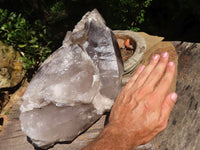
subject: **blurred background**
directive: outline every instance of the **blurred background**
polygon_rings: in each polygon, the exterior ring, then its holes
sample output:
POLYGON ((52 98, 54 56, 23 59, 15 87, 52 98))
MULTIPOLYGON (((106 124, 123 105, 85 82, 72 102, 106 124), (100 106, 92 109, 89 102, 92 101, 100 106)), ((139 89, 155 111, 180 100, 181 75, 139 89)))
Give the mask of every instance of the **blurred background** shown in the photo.
POLYGON ((67 31, 73 29, 75 25, 87 11, 97 8, 104 18, 108 26, 113 30, 117 29, 139 31, 147 32, 149 34, 161 36, 165 37, 165 40, 172 41, 200 42, 200 0, 119 0, 16 0, 0 0, 0 41, 12 46, 23 54, 23 59, 25 63, 25 68, 29 69, 36 67, 37 68, 46 57, 61 46, 62 41, 67 31))

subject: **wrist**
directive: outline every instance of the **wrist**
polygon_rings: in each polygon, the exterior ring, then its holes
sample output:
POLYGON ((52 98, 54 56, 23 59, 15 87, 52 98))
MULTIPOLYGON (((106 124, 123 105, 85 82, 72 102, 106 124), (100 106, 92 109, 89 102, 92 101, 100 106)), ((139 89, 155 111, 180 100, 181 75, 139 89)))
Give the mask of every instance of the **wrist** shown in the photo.
POLYGON ((101 133, 98 137, 98 139, 104 139, 105 141, 105 139, 110 143, 108 144, 113 143, 117 148, 114 149, 127 150, 133 148, 137 147, 136 146, 134 143, 134 139, 130 139, 132 138, 128 135, 128 132, 127 132, 123 129, 122 128, 112 124, 108 124, 101 133))

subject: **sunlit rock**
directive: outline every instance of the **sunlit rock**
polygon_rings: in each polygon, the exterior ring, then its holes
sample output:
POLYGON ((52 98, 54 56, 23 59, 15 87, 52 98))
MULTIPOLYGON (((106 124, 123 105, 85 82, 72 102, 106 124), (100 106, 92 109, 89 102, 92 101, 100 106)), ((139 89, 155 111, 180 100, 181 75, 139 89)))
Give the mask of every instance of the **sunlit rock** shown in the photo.
POLYGON ((21 128, 30 138, 34 144, 40 147, 48 147, 56 142, 67 141, 71 141, 95 121, 106 111, 110 110, 116 97, 121 89, 121 78, 123 70, 121 57, 119 51, 118 45, 114 35, 110 29, 106 27, 105 22, 97 10, 94 10, 85 14, 80 22, 75 27, 74 32, 68 32, 63 42, 63 45, 48 58, 42 65, 30 83, 23 97, 22 96, 23 103, 20 108, 21 112, 20 118, 21 122, 21 128))
POLYGON ((4 44, 0 41, 0 89, 3 88, 8 88, 13 87, 20 83, 22 80, 25 74, 25 70, 23 68, 23 62, 21 58, 20 60, 20 53, 15 50, 14 50, 12 46, 8 46, 4 44))

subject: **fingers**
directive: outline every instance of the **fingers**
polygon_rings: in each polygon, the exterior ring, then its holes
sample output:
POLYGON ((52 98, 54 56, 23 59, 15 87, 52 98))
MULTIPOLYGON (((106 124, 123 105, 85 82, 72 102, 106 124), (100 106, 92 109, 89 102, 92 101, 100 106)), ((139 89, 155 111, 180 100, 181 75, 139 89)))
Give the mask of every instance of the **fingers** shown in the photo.
POLYGON ((153 90, 153 89, 155 86, 161 78, 166 68, 168 62, 169 56, 170 55, 166 52, 165 52, 161 54, 161 57, 159 62, 153 70, 149 76, 144 84, 144 87, 148 88, 149 86, 149 90, 150 89, 149 92, 153 92, 150 90, 153 90), (150 87, 154 87, 152 88, 151 89, 150 87))
POLYGON ((161 56, 157 54, 153 56, 150 62, 146 67, 142 66, 140 66, 125 88, 125 91, 129 91, 126 95, 133 95, 134 92, 135 94, 135 100, 139 100, 143 98, 146 95, 151 93, 158 98, 154 98, 157 104, 159 104, 155 106, 160 108, 163 101, 171 85, 173 78, 175 70, 175 65, 172 61, 168 63, 169 55, 167 52, 161 54, 161 56))
POLYGON ((139 67, 138 68, 127 84, 125 88, 126 88, 126 90, 130 89, 135 82, 138 77, 143 70, 144 70, 145 66, 143 65, 142 65, 139 67))
POLYGON ((133 86, 129 88, 133 88, 130 90, 135 90, 142 86, 147 78, 148 78, 149 75, 157 64, 160 58, 160 55, 156 54, 151 58, 150 62, 145 68, 139 75, 134 83, 134 87, 133 84, 130 86, 133 86))
POLYGON ((173 93, 168 94, 164 100, 162 104, 161 114, 160 118, 161 122, 163 122, 163 124, 166 124, 162 126, 165 126, 166 125, 169 117, 172 110, 177 99, 177 95, 174 91, 173 93))
POLYGON ((175 66, 174 62, 169 62, 167 65, 166 71, 164 75, 159 83, 155 89, 154 92, 161 97, 160 99, 160 101, 161 99, 160 104, 162 104, 162 102, 170 87, 172 83, 175 71, 175 66))

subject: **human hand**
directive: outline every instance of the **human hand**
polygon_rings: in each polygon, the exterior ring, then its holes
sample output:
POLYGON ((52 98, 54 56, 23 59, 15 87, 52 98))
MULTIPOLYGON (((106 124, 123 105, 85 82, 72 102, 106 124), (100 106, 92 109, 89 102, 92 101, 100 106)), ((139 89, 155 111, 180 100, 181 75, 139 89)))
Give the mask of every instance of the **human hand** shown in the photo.
POLYGON ((126 139, 126 144, 131 147, 135 147, 142 144, 146 143, 153 139, 157 134, 166 128, 169 116, 172 110, 174 105, 177 98, 177 94, 173 92, 168 94, 168 91, 172 83, 173 78, 175 70, 175 64, 172 62, 168 62, 169 55, 165 52, 160 55, 154 55, 147 66, 140 66, 127 84, 118 96, 114 104, 110 115, 109 122, 105 130, 110 131, 112 130, 112 133, 117 133, 118 136, 121 136, 121 139, 126 139))

